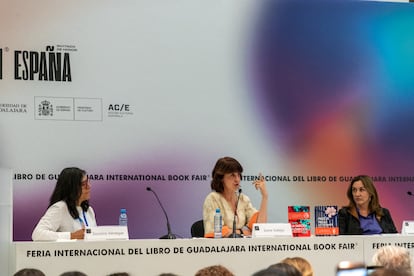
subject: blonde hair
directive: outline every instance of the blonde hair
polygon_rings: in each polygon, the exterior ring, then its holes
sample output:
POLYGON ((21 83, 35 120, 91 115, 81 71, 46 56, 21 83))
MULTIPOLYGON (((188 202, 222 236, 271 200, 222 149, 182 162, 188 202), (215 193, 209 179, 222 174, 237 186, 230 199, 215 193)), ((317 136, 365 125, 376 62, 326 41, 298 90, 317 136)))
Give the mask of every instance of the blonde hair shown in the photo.
POLYGON ((405 248, 397 246, 387 245, 389 246, 384 246, 378 249, 374 255, 372 260, 375 265, 381 266, 387 269, 391 269, 404 270, 411 271, 411 258, 408 250, 405 248))
POLYGON ((286 258, 281 261, 283 263, 285 263, 293 266, 299 270, 302 275, 303 276, 313 276, 313 269, 311 265, 306 259, 299 257, 294 257, 290 258, 286 258))

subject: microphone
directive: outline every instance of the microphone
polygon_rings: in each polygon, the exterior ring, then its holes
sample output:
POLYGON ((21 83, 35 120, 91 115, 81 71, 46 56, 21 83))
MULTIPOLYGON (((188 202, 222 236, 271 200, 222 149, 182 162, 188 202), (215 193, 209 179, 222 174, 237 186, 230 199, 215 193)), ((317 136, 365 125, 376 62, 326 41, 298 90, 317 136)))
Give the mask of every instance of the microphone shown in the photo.
POLYGON ((407 194, 411 196, 414 196, 414 195, 411 191, 407 191, 407 194))
POLYGON ((237 209, 240 197, 242 191, 241 187, 238 191, 238 197, 236 203, 235 213, 234 216, 233 225, 232 234, 228 237, 231 238, 240 238, 242 237, 241 234, 237 234, 236 231, 236 225, 237 213, 237 209))
POLYGON ((153 190, 149 187, 147 187, 146 190, 152 192, 156 198, 162 210, 163 211, 166 218, 167 223, 167 227, 168 233, 160 238, 161 239, 176 239, 176 237, 173 233, 172 235, 170 224, 169 221, 168 216, 159 198, 155 192, 154 190, 153 190))

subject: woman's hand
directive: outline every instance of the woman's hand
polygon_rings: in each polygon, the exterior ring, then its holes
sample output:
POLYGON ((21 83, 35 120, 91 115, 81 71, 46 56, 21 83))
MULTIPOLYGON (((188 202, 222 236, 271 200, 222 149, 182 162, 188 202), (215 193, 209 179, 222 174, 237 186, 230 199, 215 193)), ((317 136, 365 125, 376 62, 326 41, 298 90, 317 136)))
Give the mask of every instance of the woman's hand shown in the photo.
POLYGON ((245 236, 250 237, 252 234, 251 230, 246 226, 245 226, 241 229, 243 236, 245 236))
POLYGON ((268 194, 267 192, 266 183, 262 174, 263 173, 259 173, 259 179, 253 182, 253 186, 254 185, 257 191, 258 189, 261 193, 262 197, 267 198, 268 194))
POLYGON ((71 239, 77 239, 82 240, 84 239, 85 229, 83 228, 81 229, 71 233, 71 239))
POLYGON ((259 179, 253 182, 253 184, 257 190, 260 190, 262 197, 259 212, 257 219, 258 224, 259 223, 266 223, 267 221, 267 210, 268 194, 264 177, 263 177, 262 173, 259 173, 259 179))

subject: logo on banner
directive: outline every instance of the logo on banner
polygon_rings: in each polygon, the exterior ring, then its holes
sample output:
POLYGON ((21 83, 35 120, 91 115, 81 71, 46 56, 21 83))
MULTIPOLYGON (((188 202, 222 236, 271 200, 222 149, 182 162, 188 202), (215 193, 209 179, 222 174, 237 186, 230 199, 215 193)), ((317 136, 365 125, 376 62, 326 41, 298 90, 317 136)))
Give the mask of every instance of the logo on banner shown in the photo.
POLYGON ((112 103, 111 105, 110 103, 107 109, 108 111, 108 117, 116 117, 121 118, 125 116, 129 116, 133 115, 132 109, 130 104, 124 104, 126 103, 120 104, 115 103, 117 104, 112 103))
MULTIPOLYGON (((14 80, 35 81, 62 82, 72 82, 72 75, 71 56, 73 52, 77 51, 76 47, 72 45, 46 45, 44 51, 28 50, 14 50, 14 80)), ((2 71, 3 52, 0 48, 0 80, 3 76, 2 71)), ((8 52, 7 47, 5 52, 8 52)))
POLYGON ((16 113, 23 114, 24 114, 28 112, 28 108, 27 104, 23 103, 0 103, 0 113, 13 113, 18 114, 16 113))
POLYGON ((37 112, 35 112, 35 120, 53 120, 76 121, 102 121, 102 98, 82 98, 60 97, 35 97, 35 105, 37 108, 37 112))
POLYGON ((38 115, 41 116, 53 116, 53 106, 50 101, 45 100, 41 102, 38 107, 38 115))

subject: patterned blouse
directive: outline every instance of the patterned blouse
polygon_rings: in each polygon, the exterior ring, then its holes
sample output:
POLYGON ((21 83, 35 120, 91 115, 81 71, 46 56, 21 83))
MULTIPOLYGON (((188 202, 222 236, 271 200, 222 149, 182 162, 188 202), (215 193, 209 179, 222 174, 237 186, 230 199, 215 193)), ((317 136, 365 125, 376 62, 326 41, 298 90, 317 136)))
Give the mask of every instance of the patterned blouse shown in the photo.
MULTIPOLYGON (((214 216, 217 208, 221 208, 220 209, 223 219, 222 227, 226 226, 231 229, 233 228, 234 214, 233 209, 227 201, 222 194, 212 191, 206 198, 204 202, 203 209, 203 213, 204 229, 205 233, 210 233, 214 231, 214 216)), ((240 196, 237 208, 236 229, 240 229, 244 226, 247 226, 254 214, 258 212, 252 205, 250 199, 244 194, 240 194, 240 196)))

